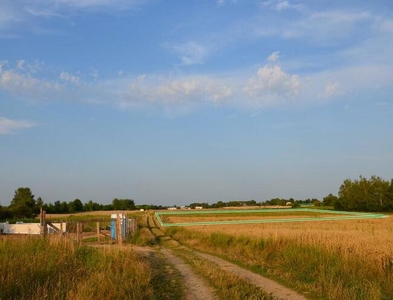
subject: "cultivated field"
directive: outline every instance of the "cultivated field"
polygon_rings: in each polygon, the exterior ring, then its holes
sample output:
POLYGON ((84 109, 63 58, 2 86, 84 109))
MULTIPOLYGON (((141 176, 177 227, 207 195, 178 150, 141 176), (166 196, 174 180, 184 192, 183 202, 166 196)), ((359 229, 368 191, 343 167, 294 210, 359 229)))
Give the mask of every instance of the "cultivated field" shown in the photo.
POLYGON ((310 221, 329 220, 361 219, 386 218, 386 214, 366 213, 344 212, 328 210, 314 209, 256 209, 252 210, 216 210, 188 211, 156 212, 155 217, 162 226, 184 226, 207 225, 232 224, 261 223, 275 223, 298 222, 310 221))
MULTIPOLYGON (((83 240, 82 244, 76 243, 74 235, 69 233, 62 237, 49 235, 45 238, 26 236, 0 236, 0 299, 188 299, 192 297, 203 300, 212 299, 286 299, 289 289, 273 285, 257 274, 261 274, 298 292, 293 294, 292 299, 321 299, 370 300, 393 299, 393 216, 375 219, 328 220, 340 216, 333 212, 304 211, 298 210, 252 212, 244 210, 221 213, 207 210, 201 213, 193 211, 178 215, 159 213, 167 226, 162 226, 154 213, 136 212, 139 228, 129 242, 143 246, 127 245, 118 245, 111 241, 97 243, 93 237, 83 240), (259 221, 262 217, 267 223, 245 223, 242 221, 259 221), (205 221, 210 225, 197 225, 205 221), (239 224, 224 224, 233 221, 239 224), (184 227, 175 224, 189 224, 184 227)), ((92 228, 93 233, 85 232, 84 236, 94 235, 95 221, 109 219, 108 214, 91 214, 59 217, 73 222, 82 221, 85 229, 92 228)), ((348 216, 360 217, 349 212, 348 216)))
MULTIPOLYGON (((201 226, 164 228, 166 233, 179 241, 199 250, 210 252, 245 265, 258 272, 284 282, 298 290, 308 294, 313 299, 393 299, 393 219, 391 215, 389 218, 349 220, 250 224, 201 226)), ((200 220, 195 214, 187 222, 210 219, 209 220, 227 219, 228 217, 200 215, 200 220)), ((183 222, 187 215, 177 216, 165 216, 167 222, 183 222)), ((242 219, 241 212, 237 215, 231 215, 230 218, 238 220, 242 219)), ((245 218, 253 217, 246 213, 245 218)))

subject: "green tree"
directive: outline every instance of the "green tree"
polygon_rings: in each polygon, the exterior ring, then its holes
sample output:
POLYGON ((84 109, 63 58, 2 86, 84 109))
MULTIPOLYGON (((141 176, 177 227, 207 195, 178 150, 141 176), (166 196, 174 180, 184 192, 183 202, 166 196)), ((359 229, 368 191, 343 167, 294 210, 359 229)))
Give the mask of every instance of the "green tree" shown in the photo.
POLYGON ((390 194, 391 184, 377 176, 373 176, 369 179, 360 176, 359 180, 354 180, 346 179, 340 187, 339 193, 339 197, 335 204, 335 209, 361 211, 386 211, 391 210, 392 206, 390 194))
POLYGON ((325 206, 334 206, 335 204, 338 199, 338 197, 333 195, 333 194, 330 193, 329 195, 323 198, 322 204, 325 206))
POLYGON ((135 206, 134 200, 130 199, 120 199, 114 198, 112 202, 113 209, 116 210, 135 210, 136 207, 135 206))
POLYGON ((82 212, 83 210, 83 204, 80 199, 75 199, 74 201, 70 201, 68 204, 68 211, 71 213, 78 212, 82 212))
POLYGON ((34 216, 35 215, 35 211, 36 205, 34 197, 30 188, 26 187, 19 187, 15 192, 15 194, 9 208, 13 215, 18 218, 30 218, 34 216))
POLYGON ((43 202, 43 201, 41 197, 38 197, 35 204, 35 213, 38 214, 40 213, 40 209, 43 208, 44 203, 43 202))
POLYGON ((12 214, 11 213, 7 207, 4 207, 0 205, 0 220, 5 220, 11 218, 12 218, 12 214))

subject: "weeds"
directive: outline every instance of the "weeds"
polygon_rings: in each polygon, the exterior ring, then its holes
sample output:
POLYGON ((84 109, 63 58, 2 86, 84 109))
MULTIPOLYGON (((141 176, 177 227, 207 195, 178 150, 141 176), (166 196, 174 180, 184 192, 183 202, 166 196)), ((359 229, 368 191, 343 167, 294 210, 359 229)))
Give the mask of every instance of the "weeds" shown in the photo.
POLYGON ((151 299, 153 291, 150 285, 151 277, 151 270, 149 265, 140 261, 132 252, 123 252, 110 249, 102 250, 84 246, 78 246, 66 239, 30 237, 19 237, 15 238, 1 238, 0 243, 0 299, 122 299, 151 299))
POLYGON ((285 283, 289 286, 303 292, 307 292, 319 299, 391 299, 393 292, 393 278, 392 274, 393 256, 391 250, 392 240, 391 236, 383 233, 389 231, 390 224, 386 227, 379 227, 379 235, 372 233, 376 230, 374 226, 369 226, 368 221, 356 221, 357 230, 352 231, 349 222, 344 225, 346 229, 333 228, 339 223, 332 223, 333 226, 318 231, 307 227, 310 223, 304 224, 286 225, 278 224, 259 226, 255 225, 195 227, 191 229, 178 228, 174 227, 166 229, 166 234, 171 236, 178 241, 196 249, 212 253, 247 266, 255 271, 285 283), (359 227, 364 228, 368 233, 359 231, 359 227))

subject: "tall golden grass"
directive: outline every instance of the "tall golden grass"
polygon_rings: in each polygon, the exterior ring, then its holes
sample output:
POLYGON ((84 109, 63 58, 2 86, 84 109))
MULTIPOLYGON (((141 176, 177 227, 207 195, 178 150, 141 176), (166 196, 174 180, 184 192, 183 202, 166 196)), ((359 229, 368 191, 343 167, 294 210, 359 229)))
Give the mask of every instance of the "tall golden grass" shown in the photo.
POLYGON ((178 240, 200 250, 214 253, 252 268, 256 271, 280 280, 302 292, 306 292, 318 299, 393 299, 393 221, 391 216, 386 219, 364 220, 326 221, 316 222, 278 223, 204 226, 184 228, 167 228, 166 232, 178 240))
POLYGON ((70 240, 57 238, 23 237, 14 238, 4 237, 0 239, 0 299, 116 299, 150 299, 153 294, 151 283, 151 270, 149 265, 139 259, 136 255, 129 251, 121 251, 114 249, 96 249, 89 247, 76 245, 70 240))

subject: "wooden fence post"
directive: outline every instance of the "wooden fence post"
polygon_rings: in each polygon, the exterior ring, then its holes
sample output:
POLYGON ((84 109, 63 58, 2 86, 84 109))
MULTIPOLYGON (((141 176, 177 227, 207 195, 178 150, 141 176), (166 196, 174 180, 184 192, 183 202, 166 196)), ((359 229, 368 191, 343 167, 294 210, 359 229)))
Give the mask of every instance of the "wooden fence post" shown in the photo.
POLYGON ((118 244, 122 244, 123 236, 122 238, 121 225, 121 221, 120 214, 117 214, 116 230, 116 234, 117 242, 118 244))
POLYGON ((46 211, 41 208, 40 209, 40 232, 41 236, 45 237, 46 233, 46 211))

